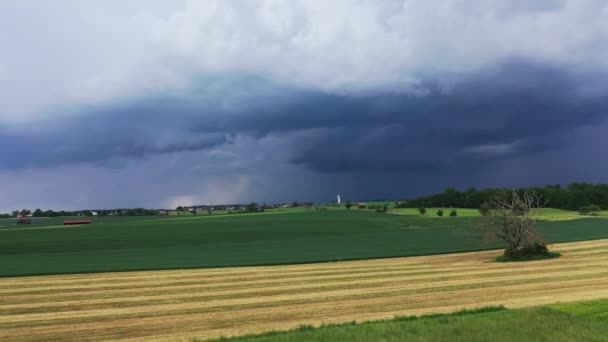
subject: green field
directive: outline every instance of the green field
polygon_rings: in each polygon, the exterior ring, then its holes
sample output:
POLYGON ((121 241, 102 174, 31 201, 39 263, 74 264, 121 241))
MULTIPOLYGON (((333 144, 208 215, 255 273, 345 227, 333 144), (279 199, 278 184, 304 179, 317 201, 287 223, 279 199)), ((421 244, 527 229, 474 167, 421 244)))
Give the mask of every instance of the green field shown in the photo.
MULTIPOLYGON (((594 217, 592 216, 585 216, 578 213, 579 212, 552 208, 542 208, 534 210, 540 220, 568 220, 589 217, 594 217)), ((482 217, 478 209, 464 208, 455 208, 459 217, 482 217)), ((392 208, 388 211, 395 213, 410 215, 415 216, 419 216, 420 214, 417 208, 392 208)), ((444 212, 444 217, 448 216, 452 208, 445 208, 431 207, 426 209, 427 212, 426 217, 437 217, 437 210, 442 209, 444 212)), ((597 214, 599 216, 608 216, 608 211, 603 211, 597 214)))
MULTIPOLYGON (((462 208, 456 208, 458 217, 480 217, 481 215, 478 209, 462 208)), ((419 216, 420 214, 417 208, 393 208, 388 211, 408 215, 419 216)), ((434 208, 425 208, 427 212, 425 216, 432 217, 437 217, 437 210, 442 209, 444 213, 444 217, 448 217, 452 209, 450 208, 438 208, 432 207, 434 208)))
MULTIPOLYGON (((72 227, 61 227, 62 218, 37 219, 35 224, 19 228, 10 220, 2 220, 0 232, 0 272, 1 276, 183 268, 280 264, 434 254, 501 247, 497 242, 491 243, 478 239, 471 229, 480 223, 478 217, 447 217, 437 218, 377 213, 361 210, 340 210, 293 212, 287 210, 257 214, 245 214, 218 216, 160 217, 114 217, 94 218, 94 224, 72 227)), ((550 242, 576 241, 608 237, 608 221, 603 218, 585 218, 577 220, 541 222, 540 226, 550 242)))
POLYGON ((306 325, 290 332, 274 332, 258 335, 220 339, 224 341, 292 342, 297 341, 606 341, 608 328, 608 300, 566 304, 515 310, 505 310, 498 307, 447 314, 432 315, 419 317, 404 317, 391 320, 356 324, 352 323, 315 328, 306 325))

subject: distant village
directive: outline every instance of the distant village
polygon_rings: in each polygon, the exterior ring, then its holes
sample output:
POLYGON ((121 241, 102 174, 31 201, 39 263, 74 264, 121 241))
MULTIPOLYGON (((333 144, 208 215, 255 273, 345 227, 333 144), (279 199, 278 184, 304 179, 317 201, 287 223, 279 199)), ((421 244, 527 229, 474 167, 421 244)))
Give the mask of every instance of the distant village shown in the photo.
POLYGON ((231 213, 252 212, 262 212, 265 210, 272 209, 298 207, 311 207, 315 204, 311 202, 299 202, 295 201, 290 203, 268 204, 259 204, 254 202, 249 204, 208 205, 180 206, 174 209, 148 209, 142 208, 89 210, 67 211, 62 210, 60 211, 35 209, 37 210, 24 209, 14 211, 10 214, 6 214, 0 215, 0 218, 10 218, 29 219, 39 217, 81 216, 86 217, 109 216, 167 216, 171 214, 180 215, 205 213, 210 214, 216 211, 223 211, 231 213))

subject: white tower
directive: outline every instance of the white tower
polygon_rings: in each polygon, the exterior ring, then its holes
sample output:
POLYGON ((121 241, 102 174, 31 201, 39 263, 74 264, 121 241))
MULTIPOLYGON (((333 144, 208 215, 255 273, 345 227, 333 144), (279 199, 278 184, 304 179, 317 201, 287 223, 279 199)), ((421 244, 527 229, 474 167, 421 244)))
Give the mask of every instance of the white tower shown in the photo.
POLYGON ((337 204, 341 204, 341 199, 340 195, 337 195, 337 204))

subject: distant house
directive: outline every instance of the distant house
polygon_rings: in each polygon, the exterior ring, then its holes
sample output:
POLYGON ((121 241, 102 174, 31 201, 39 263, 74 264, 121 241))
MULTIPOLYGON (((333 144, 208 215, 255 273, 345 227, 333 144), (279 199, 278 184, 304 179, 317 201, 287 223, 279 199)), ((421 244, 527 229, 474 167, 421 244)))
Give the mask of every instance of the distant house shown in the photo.
POLYGON ((87 224, 91 224, 92 222, 92 220, 64 220, 64 225, 76 225, 87 224))
POLYGON ((32 219, 19 219, 21 220, 17 221, 17 224, 32 224, 32 219))
POLYGON ((98 216, 98 212, 94 211, 91 211, 92 216, 98 216))
POLYGON ((159 211, 158 216, 167 216, 170 214, 166 211, 163 210, 159 211))

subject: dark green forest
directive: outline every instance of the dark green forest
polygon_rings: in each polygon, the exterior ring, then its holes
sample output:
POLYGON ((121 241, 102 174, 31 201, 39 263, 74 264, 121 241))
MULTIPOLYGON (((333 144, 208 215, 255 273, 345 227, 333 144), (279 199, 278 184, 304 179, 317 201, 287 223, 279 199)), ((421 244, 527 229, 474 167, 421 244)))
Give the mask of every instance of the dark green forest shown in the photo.
MULTIPOLYGON (((583 206, 594 205, 598 205, 604 210, 608 210, 608 184, 597 184, 591 183, 575 182, 564 187, 558 184, 539 187, 520 188, 514 190, 522 192, 527 190, 532 191, 541 196, 546 206, 549 207, 570 210, 577 210, 583 206)), ((447 207, 480 208, 481 204, 487 201, 498 192, 503 191, 511 192, 513 189, 498 188, 478 190, 473 187, 465 191, 460 191, 454 188, 449 188, 440 193, 427 196, 423 196, 410 200, 398 202, 397 207, 447 207)))

